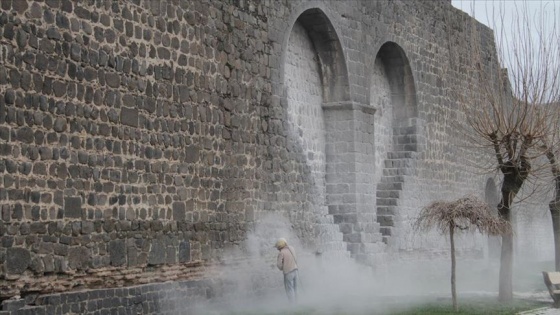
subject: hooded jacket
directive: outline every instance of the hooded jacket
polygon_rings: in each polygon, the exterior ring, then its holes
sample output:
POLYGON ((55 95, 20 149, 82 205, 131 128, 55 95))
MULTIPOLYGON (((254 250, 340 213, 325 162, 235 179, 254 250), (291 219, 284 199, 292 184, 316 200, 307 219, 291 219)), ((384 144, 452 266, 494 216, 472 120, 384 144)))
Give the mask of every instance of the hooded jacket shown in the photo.
POLYGON ((284 247, 280 249, 277 259, 277 265, 278 269, 283 271, 284 275, 294 270, 298 269, 296 262, 295 251, 293 247, 289 246, 284 246, 284 247))

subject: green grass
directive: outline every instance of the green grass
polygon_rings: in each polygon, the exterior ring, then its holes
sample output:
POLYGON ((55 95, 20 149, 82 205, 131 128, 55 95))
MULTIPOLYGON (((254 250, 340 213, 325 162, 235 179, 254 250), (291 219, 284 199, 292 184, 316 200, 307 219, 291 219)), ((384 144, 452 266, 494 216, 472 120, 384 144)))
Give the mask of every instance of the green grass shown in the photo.
POLYGON ((493 299, 476 299, 476 300, 459 301, 459 312, 454 312, 451 301, 437 304, 433 303, 407 310, 393 313, 389 315, 443 315, 447 314, 474 315, 512 315, 521 312, 548 306, 551 304, 537 301, 519 300, 515 300, 511 303, 507 304, 502 304, 493 299))
MULTIPOLYGON (((309 307, 292 311, 268 312, 259 311, 253 312, 237 312, 229 313, 229 315, 321 315, 405 315, 464 315, 513 315, 525 311, 552 305, 550 303, 518 299, 514 300, 512 303, 504 304, 500 303, 493 297, 476 297, 476 298, 459 299, 459 312, 454 312, 450 298, 425 304, 413 306, 400 305, 398 311, 380 311, 376 305, 372 305, 372 310, 358 313, 346 312, 343 310, 331 311, 326 313, 323 311, 309 307)), ((407 297, 403 297, 404 302, 407 297)))

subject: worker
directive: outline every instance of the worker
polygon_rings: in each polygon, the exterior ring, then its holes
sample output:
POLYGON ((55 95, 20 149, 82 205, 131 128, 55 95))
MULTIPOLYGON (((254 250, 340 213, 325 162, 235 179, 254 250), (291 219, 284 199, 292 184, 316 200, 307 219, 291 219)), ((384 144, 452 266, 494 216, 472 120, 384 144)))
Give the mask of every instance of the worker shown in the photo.
POLYGON ((286 239, 281 238, 277 240, 275 246, 279 252, 277 259, 277 266, 279 270, 283 271, 285 291, 290 302, 295 304, 297 301, 297 299, 298 268, 294 248, 288 245, 286 239))

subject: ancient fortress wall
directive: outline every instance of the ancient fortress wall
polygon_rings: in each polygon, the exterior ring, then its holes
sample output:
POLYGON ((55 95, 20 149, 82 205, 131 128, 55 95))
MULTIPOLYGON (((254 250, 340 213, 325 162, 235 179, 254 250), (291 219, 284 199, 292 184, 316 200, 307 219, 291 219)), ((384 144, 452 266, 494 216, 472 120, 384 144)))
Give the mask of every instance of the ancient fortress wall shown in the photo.
MULTIPOLYGON (((247 234, 271 213, 286 217, 304 247, 320 253, 347 256, 373 266, 445 252, 448 244, 436 234, 417 239, 410 226, 421 207, 434 199, 458 197, 470 192, 484 198, 487 176, 472 173, 478 158, 468 151, 457 126, 464 118, 451 91, 462 88, 468 77, 457 69, 468 59, 467 35, 471 19, 446 1, 209 1, 2 0, 0 10, 0 186, 0 298, 33 296, 5 304, 5 310, 35 303, 37 308, 76 307, 79 311, 120 307, 114 298, 130 302, 147 314, 186 305, 172 302, 184 296, 210 296, 203 283, 217 275, 214 265, 228 253, 242 257, 247 234), (150 292, 172 292, 169 304, 156 304, 150 292), (98 288, 80 297, 61 292, 98 288), (90 306, 75 301, 98 301, 90 306), (160 285, 164 281, 175 281, 167 287, 160 285), (52 294, 39 299, 37 294, 52 294)), ((468 237, 458 248, 465 255, 480 255, 488 245, 484 237, 468 237)), ((485 37, 492 37, 490 30, 482 28, 485 37)), ((271 243, 278 235, 269 235, 271 243)))

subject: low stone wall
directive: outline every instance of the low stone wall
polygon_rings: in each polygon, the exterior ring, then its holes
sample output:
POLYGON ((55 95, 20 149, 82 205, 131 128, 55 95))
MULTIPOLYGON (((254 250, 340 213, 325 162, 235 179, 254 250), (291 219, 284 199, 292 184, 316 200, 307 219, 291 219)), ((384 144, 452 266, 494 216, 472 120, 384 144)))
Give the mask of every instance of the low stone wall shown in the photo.
POLYGON ((66 293, 39 295, 29 295, 23 298, 6 300, 1 303, 0 315, 23 314, 146 314, 195 314, 197 303, 212 297, 212 289, 210 283, 204 280, 194 281, 178 281, 105 289, 89 290, 66 293))
POLYGON ((67 291, 82 287, 91 288, 104 286, 108 287, 174 280, 200 278, 205 267, 203 262, 210 256, 208 250, 195 245, 192 249, 189 239, 208 238, 219 242, 219 233, 195 233, 204 229, 203 225, 195 228, 192 224, 184 224, 180 222, 111 220, 103 221, 78 221, 45 223, 41 222, 13 222, 1 223, 4 230, 2 242, 5 249, 4 276, 3 284, 0 290, 0 296, 5 297, 20 295, 20 291, 45 293, 67 291), (29 248, 19 247, 23 242, 30 244, 29 248))

